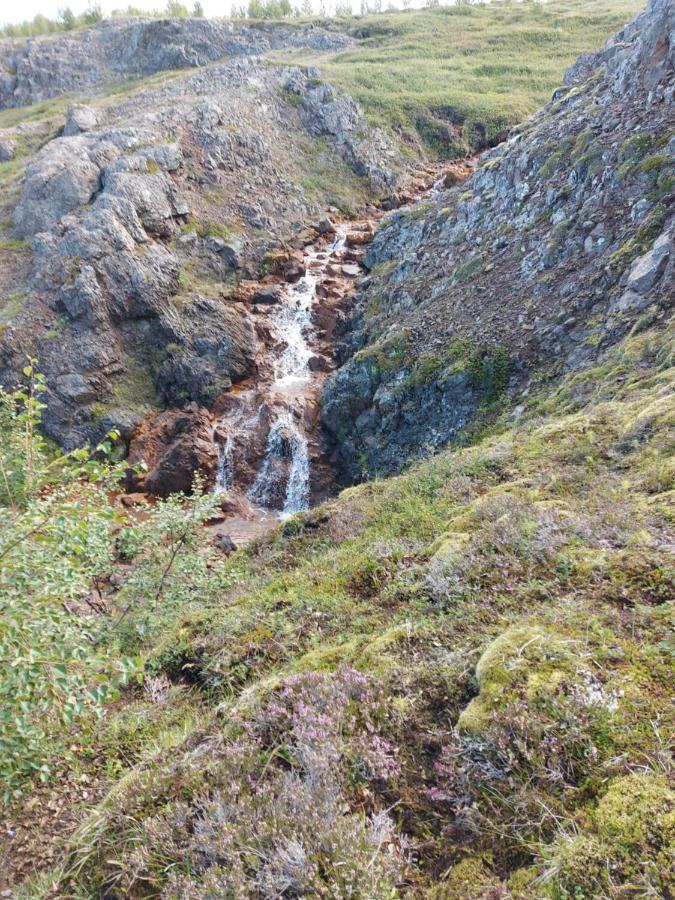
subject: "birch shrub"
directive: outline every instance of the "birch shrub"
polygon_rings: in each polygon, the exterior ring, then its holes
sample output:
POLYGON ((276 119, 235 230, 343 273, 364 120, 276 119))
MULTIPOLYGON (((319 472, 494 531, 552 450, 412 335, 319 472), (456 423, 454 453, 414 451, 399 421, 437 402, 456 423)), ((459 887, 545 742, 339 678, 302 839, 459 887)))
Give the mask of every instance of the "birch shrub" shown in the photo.
POLYGON ((29 388, 0 392, 0 781, 5 801, 17 796, 37 781, 50 778, 49 759, 77 722, 101 711, 104 703, 138 669, 135 660, 119 658, 99 640, 102 618, 89 599, 93 579, 109 567, 112 560, 111 532, 117 517, 109 495, 123 471, 107 461, 111 446, 110 438, 96 448, 63 453, 52 451, 39 429, 46 383, 31 360, 23 371, 29 388))

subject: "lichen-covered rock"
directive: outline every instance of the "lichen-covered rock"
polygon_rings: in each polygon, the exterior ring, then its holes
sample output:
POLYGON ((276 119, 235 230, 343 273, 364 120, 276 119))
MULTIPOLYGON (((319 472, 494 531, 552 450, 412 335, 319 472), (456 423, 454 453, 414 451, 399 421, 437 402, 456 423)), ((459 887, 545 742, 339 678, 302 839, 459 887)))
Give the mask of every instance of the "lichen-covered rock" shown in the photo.
POLYGON ((365 256, 371 273, 359 293, 342 353, 343 366, 325 385, 324 421, 344 482, 362 475, 397 471, 411 459, 455 439, 459 430, 487 420, 532 379, 584 366, 600 357, 644 315, 662 318, 675 304, 672 200, 675 175, 675 146, 672 139, 673 116, 675 8, 670 0, 652 0, 645 12, 608 43, 603 52, 582 58, 552 102, 485 155, 471 179, 390 214, 383 222, 365 256), (488 396, 474 389, 475 379, 456 380, 452 356, 457 342, 464 343, 474 361, 493 357, 488 367, 498 369, 488 396), (380 349, 405 335, 406 352, 364 375, 364 357, 383 357, 380 349))
MULTIPOLYGON (((80 32, 33 38, 27 41, 3 41, 3 54, 0 63, 0 109, 34 103, 63 94, 92 94, 125 77, 150 75, 161 71, 204 66, 225 57, 258 55, 273 48, 302 47, 325 51, 341 50, 350 45, 350 40, 345 35, 309 24, 296 27, 265 24, 255 27, 207 19, 156 19, 131 18, 106 20, 80 32)), ((77 127, 78 131, 90 129, 77 127)))
POLYGON ((5 139, 0 139, 0 162, 6 162, 10 161, 15 157, 17 149, 17 145, 16 141, 5 139))
POLYGON ((100 125, 101 116, 98 110, 93 107, 81 104, 72 104, 68 109, 66 115, 66 123, 63 130, 63 136, 75 135, 84 132, 93 130, 100 125))

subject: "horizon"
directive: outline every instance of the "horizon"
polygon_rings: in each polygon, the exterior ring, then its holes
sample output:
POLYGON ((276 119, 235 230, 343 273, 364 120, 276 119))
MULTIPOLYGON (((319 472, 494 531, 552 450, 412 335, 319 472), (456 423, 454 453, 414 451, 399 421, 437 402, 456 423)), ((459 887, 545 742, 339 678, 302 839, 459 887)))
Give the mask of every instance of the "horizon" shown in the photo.
MULTIPOLYGON (((114 11, 124 9, 129 5, 149 14, 164 9, 167 4, 153 0, 136 0, 132 3, 116 2, 102 2, 97 4, 91 0, 71 0, 65 3, 61 0, 26 0, 16 11, 5 9, 0 10, 0 28, 32 21, 36 16, 41 15, 51 20, 55 20, 64 8, 70 8, 75 15, 79 15, 96 5, 100 6, 105 18, 109 18, 114 11)), ((231 18, 234 10, 240 8, 242 4, 236 0, 200 0, 204 11, 204 16, 208 18, 231 18)), ((345 6, 344 0, 310 0, 314 15, 333 15, 336 5, 345 6)), ((420 8, 425 5, 424 0, 409 0, 405 8, 420 8)), ((403 9, 404 3, 382 3, 382 8, 403 9)), ((352 12, 358 13, 361 5, 360 0, 351 0, 352 12)), ((194 5, 194 0, 186 0, 184 5, 191 9, 194 5)), ((446 1, 440 5, 452 5, 446 1)))

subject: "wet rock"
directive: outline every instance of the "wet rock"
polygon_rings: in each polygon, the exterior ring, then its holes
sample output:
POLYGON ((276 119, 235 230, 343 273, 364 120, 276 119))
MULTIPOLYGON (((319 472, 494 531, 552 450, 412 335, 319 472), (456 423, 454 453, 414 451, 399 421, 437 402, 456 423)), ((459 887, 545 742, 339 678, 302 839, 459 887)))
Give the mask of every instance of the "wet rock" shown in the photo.
POLYGON ((329 370, 330 366, 328 360, 322 356, 316 355, 309 358, 308 363, 307 362, 308 367, 311 372, 325 372, 329 370))
MULTIPOLYGON (((119 424, 128 435, 154 404, 214 403, 229 386, 255 371, 255 349, 282 293, 249 280, 270 248, 269 236, 274 234, 274 245, 300 249, 317 235, 301 224, 317 216, 315 203, 298 191, 283 163, 298 153, 301 162, 307 141, 295 132, 315 126, 299 121, 299 104, 291 104, 282 86, 296 77, 303 93, 312 90, 317 76, 292 68, 271 67, 242 58, 278 46, 344 45, 344 35, 327 36, 315 28, 263 25, 255 28, 219 23, 138 21, 105 23, 83 31, 32 40, 0 59, 0 104, 13 106, 66 92, 93 95, 110 80, 159 71, 164 67, 196 67, 226 55, 230 60, 145 87, 104 108, 74 103, 68 111, 65 133, 52 140, 30 159, 14 219, 17 234, 31 242, 35 266, 17 287, 26 291, 27 303, 0 341, 0 381, 13 384, 24 365, 24 346, 33 345, 50 384, 44 423, 50 437, 69 447, 99 439, 103 428, 119 424), (202 280, 226 301, 204 302, 199 286, 202 280), (266 111, 262 123, 250 120, 251 105, 266 111), (241 287, 231 288, 233 269, 244 275, 241 287), (262 326, 256 330, 248 319, 254 311, 262 326), (266 230, 265 237, 251 229, 249 223, 266 230), (257 290, 261 291, 253 308, 248 306, 257 290)), ((327 96, 319 103, 328 152, 337 167, 357 161, 347 150, 352 143, 361 160, 380 145, 358 113, 350 120, 348 103, 333 121, 327 96), (358 135, 343 130, 350 121, 358 123, 358 135)), ((302 257, 296 254, 285 275, 291 280, 302 276, 302 257)))
POLYGON ((258 289, 253 293, 252 300, 253 304, 268 305, 274 305, 280 303, 282 298, 282 292, 280 288, 276 286, 270 286, 258 289))
POLYGON ((341 272, 348 277, 352 278, 356 277, 361 274, 361 270, 359 266, 354 264, 341 265, 341 272))
POLYGON ((362 246, 372 242, 374 235, 373 231, 356 231, 354 232, 349 232, 346 236, 346 243, 352 246, 362 246))
POLYGON ((303 261, 294 257, 290 257, 284 264, 282 268, 282 276, 284 280, 290 283, 298 282, 306 273, 306 269, 303 261))
POLYGON ((316 227, 317 232, 321 235, 335 234, 336 232, 335 227, 329 218, 324 218, 319 221, 316 227))

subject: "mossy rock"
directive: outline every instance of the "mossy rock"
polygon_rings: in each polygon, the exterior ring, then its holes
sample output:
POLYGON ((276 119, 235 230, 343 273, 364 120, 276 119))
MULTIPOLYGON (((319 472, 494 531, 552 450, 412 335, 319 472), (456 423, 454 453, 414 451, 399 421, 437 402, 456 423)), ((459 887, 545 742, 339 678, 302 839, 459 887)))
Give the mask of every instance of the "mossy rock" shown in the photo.
POLYGON ((480 900, 495 895, 495 891, 499 890, 501 882, 493 873, 490 867, 490 855, 480 855, 466 858, 453 867, 450 872, 447 881, 428 890, 425 896, 425 900, 480 900))
POLYGON ((495 712, 515 699, 518 688, 524 688, 528 698, 533 700, 545 693, 553 693, 573 669, 575 658, 569 645, 558 636, 538 626, 520 626, 511 629, 496 639, 484 652, 476 665, 476 675, 480 688, 480 695, 473 699, 459 717, 457 727, 461 734, 479 735, 485 730, 495 712))
POLYGON ((607 850, 597 838, 585 835, 580 835, 564 841, 561 845, 557 862, 559 873, 556 879, 556 887, 565 892, 558 896, 586 898, 605 896, 608 881, 607 862, 607 850))
POLYGON ((665 776, 652 772, 629 774, 613 781, 594 813, 595 833, 579 835, 559 841, 555 865, 557 873, 553 883, 568 897, 624 896, 620 889, 623 885, 628 891, 639 890, 639 896, 672 896, 675 888, 674 862, 675 848, 675 793, 669 786, 665 776))
POLYGON ((509 876, 507 883, 508 896, 509 900, 532 900, 540 893, 539 885, 536 883, 540 875, 540 869, 536 866, 529 866, 518 869, 509 876))
POLYGON ((459 561, 463 557, 468 545, 470 541, 471 535, 465 532, 454 533, 450 532, 446 532, 438 538, 431 548, 431 562, 438 562, 443 564, 444 566, 451 567, 459 561))
POLYGON ((651 773, 636 773, 615 780, 599 803, 595 817, 599 835, 609 843, 616 845, 622 852, 634 854, 638 857, 668 849, 675 850, 675 793, 668 784, 664 776, 651 773))

